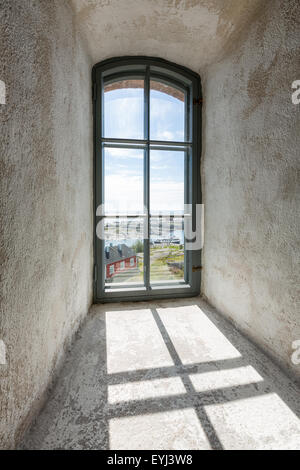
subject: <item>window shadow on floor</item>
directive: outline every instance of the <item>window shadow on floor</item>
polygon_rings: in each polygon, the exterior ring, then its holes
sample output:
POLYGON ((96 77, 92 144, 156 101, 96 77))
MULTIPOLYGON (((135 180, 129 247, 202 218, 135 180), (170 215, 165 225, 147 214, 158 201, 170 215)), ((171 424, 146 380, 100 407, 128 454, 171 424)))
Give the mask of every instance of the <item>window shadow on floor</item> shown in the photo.
POLYGON ((91 315, 80 332, 78 338, 46 405, 26 439, 23 448, 68 449, 192 449, 257 448, 300 447, 299 407, 296 387, 254 346, 246 340, 228 323, 203 303, 182 300, 157 303, 122 304, 93 307, 91 315))

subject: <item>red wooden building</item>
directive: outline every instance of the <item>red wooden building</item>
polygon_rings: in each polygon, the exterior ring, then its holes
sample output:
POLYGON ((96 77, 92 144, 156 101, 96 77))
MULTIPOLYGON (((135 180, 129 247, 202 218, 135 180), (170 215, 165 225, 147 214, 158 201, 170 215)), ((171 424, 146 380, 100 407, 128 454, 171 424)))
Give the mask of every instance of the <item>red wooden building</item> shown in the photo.
POLYGON ((105 269, 106 279, 112 279, 116 274, 120 274, 123 272, 137 267, 137 257, 135 251, 131 248, 124 244, 113 246, 109 246, 105 247, 105 269))

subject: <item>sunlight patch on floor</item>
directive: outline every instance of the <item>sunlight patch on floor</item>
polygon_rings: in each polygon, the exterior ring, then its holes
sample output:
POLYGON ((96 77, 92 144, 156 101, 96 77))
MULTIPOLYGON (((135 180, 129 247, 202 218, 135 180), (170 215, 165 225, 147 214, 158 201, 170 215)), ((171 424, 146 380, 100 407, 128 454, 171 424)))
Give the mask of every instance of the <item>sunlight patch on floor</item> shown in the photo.
POLYGON ((258 373, 252 366, 246 366, 233 369, 225 370, 219 370, 189 375, 190 379, 196 391, 199 392, 211 391, 222 388, 234 387, 244 385, 256 383, 264 381, 263 379, 258 373))
POLYGON ((210 449, 210 445, 197 417, 195 410, 191 408, 180 410, 168 411, 152 414, 148 414, 122 418, 116 418, 109 421, 109 429, 110 449, 119 450, 163 450, 167 449, 174 450, 183 450, 210 449))
POLYGON ((176 308, 157 308, 157 311, 183 364, 189 364, 237 358, 242 356, 239 352, 230 342, 226 337, 197 305, 190 305, 176 308))
POLYGON ((140 370, 174 365, 166 346, 149 309, 139 310, 115 311, 106 312, 107 346, 107 372, 110 374, 114 373, 140 370))
POLYGON ((180 377, 171 377, 169 378, 165 378, 119 384, 108 386, 108 402, 112 404, 134 400, 143 400, 151 398, 164 397, 176 395, 185 394, 186 390, 180 377))
POLYGON ((255 397, 238 400, 223 404, 206 406, 205 410, 217 434, 225 449, 236 449, 261 450, 266 449, 270 450, 275 449, 300 449, 300 423, 298 418, 276 393, 271 393, 255 397))

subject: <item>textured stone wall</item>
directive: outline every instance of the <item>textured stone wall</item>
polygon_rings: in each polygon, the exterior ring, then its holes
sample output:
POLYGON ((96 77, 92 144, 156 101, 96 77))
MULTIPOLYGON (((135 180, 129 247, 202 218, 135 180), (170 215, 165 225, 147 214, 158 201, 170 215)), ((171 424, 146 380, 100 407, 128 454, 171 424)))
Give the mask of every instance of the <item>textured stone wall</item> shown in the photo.
POLYGON ((6 345, 7 365, 0 365, 0 448, 9 448, 15 446, 15 440, 36 410, 50 379, 81 320, 85 316, 92 301, 92 164, 91 65, 83 43, 75 30, 71 7, 66 0, 0 0, 0 79, 6 84, 6 105, 0 105, 0 211, 1 269, 0 290, 1 296, 0 339, 6 345))
POLYGON ((219 309, 295 377, 300 378, 300 365, 292 365, 292 342, 300 339, 300 159, 300 105, 291 104, 292 82, 300 77, 299 61, 300 15, 300 5, 298 0, 274 0, 251 26, 245 30, 227 58, 212 66, 203 74, 205 103, 204 112, 204 144, 202 174, 204 187, 205 209, 205 237, 203 281, 202 290, 210 302, 219 309))

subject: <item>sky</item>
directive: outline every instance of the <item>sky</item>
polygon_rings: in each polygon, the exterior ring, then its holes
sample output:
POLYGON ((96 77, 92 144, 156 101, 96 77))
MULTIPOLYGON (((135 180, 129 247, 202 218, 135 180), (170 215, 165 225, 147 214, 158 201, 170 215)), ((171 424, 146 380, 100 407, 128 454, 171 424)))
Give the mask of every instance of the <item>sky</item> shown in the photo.
MULTIPOLYGON (((105 182, 105 209, 107 213, 126 212, 134 212, 143 213, 143 167, 144 151, 140 149, 121 149, 105 148, 104 154, 105 182)), ((150 155, 150 209, 152 213, 175 211, 183 211, 184 199, 184 151, 165 151, 151 150, 150 155)), ((132 89, 124 88, 105 93, 104 106, 105 121, 104 126, 105 137, 143 139, 144 119, 143 105, 144 99, 144 90, 140 88, 132 89)), ((155 140, 163 140, 184 141, 184 103, 176 98, 156 90, 151 90, 150 97, 150 139, 155 140)))

